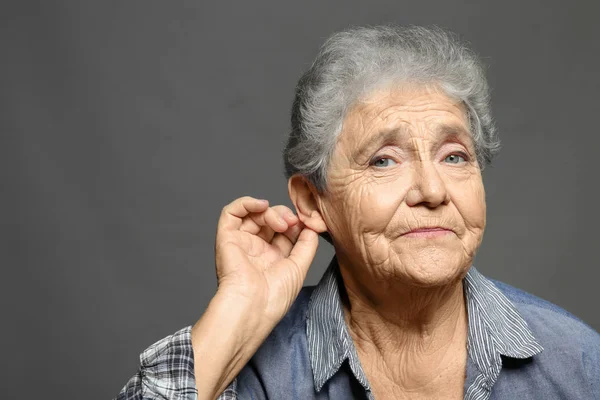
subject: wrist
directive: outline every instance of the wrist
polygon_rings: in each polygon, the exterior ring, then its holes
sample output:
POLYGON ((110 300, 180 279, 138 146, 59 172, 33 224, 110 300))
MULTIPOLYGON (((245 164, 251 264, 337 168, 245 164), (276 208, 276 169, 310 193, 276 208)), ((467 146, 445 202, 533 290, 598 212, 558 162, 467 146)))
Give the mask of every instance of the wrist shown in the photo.
POLYGON ((264 305, 255 299, 250 299, 236 292, 223 290, 218 290, 210 302, 205 312, 192 328, 192 339, 193 343, 203 344, 210 343, 212 348, 216 345, 222 348, 221 351, 233 357, 237 357, 244 353, 249 353, 251 357, 258 347, 273 328, 265 320, 263 313, 264 305))

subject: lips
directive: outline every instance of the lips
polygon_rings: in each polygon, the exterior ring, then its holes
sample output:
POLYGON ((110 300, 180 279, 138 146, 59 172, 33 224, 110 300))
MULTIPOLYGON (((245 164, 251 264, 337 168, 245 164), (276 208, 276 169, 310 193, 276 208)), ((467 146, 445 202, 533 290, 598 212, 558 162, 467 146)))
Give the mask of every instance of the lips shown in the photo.
POLYGON ((441 227, 422 227, 424 228, 419 228, 412 230, 406 233, 422 232, 433 231, 443 230, 450 231, 452 230, 447 228, 441 227))
POLYGON ((407 232, 401 236, 416 237, 436 237, 443 236, 450 233, 454 233, 451 229, 443 227, 420 227, 422 228, 417 228, 407 232))

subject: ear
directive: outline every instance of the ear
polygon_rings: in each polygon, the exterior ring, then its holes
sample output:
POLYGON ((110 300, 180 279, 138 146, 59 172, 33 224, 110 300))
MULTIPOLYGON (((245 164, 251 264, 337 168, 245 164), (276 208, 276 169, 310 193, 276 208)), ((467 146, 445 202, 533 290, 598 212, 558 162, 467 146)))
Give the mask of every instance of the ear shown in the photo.
POLYGON ((318 194, 316 188, 301 175, 294 175, 288 179, 288 188, 289 196, 296 209, 297 214, 301 222, 310 229, 318 233, 322 233, 327 232, 327 227, 318 205, 318 194))

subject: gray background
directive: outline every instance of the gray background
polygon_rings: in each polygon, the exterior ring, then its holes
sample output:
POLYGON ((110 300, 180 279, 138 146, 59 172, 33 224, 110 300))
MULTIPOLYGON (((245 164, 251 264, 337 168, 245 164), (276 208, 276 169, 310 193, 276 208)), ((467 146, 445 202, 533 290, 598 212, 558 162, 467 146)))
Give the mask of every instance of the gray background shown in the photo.
MULTIPOLYGON (((289 127, 288 119, 295 82, 311 62, 325 36, 348 25, 386 23, 437 24, 460 33, 485 59, 493 92, 493 106, 504 147, 494 166, 484 172, 488 203, 488 229, 476 264, 483 273, 524 289, 560 305, 600 330, 597 251, 599 134, 600 55, 597 13, 588 3, 541 1, 452 2, 354 1, 321 2, 260 0, 229 2, 174 1, 16 2, 1 5, 0 122, 2 237, 0 294, 2 307, 2 398, 69 398, 106 399, 115 395, 136 370, 138 354, 153 342, 198 319, 215 290, 213 249, 216 220, 223 205, 246 193, 289 205, 280 152, 289 127)), ((324 242, 306 283, 316 283, 332 253, 324 242)))

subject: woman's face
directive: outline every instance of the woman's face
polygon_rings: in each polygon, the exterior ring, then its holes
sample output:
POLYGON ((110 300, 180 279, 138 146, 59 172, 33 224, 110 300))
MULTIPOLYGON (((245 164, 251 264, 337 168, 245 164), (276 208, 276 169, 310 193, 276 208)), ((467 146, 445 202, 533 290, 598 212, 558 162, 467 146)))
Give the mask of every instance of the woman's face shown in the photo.
POLYGON ((326 192, 319 196, 320 207, 329 232, 333 238, 338 258, 351 267, 368 268, 368 273, 378 280, 400 279, 408 284, 425 287, 442 285, 460 278, 466 273, 481 242, 485 225, 485 193, 464 106, 438 91, 421 87, 377 91, 350 110, 345 119, 328 170, 328 186, 326 192), (425 232, 429 228, 442 228, 425 232))

